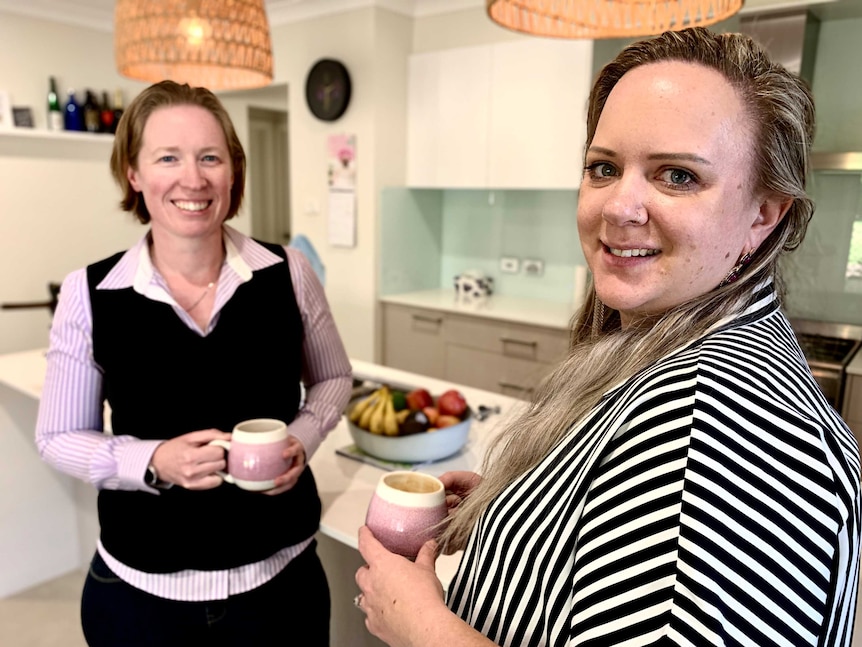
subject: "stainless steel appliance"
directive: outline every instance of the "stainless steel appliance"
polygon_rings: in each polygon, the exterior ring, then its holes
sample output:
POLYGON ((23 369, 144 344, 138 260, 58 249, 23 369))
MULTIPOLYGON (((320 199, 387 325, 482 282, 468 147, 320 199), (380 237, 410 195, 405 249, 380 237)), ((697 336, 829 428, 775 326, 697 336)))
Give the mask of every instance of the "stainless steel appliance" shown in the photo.
POLYGON ((842 402, 847 366, 862 344, 862 326, 801 319, 790 319, 791 324, 811 370, 819 386, 830 403, 836 411, 841 412, 842 402))

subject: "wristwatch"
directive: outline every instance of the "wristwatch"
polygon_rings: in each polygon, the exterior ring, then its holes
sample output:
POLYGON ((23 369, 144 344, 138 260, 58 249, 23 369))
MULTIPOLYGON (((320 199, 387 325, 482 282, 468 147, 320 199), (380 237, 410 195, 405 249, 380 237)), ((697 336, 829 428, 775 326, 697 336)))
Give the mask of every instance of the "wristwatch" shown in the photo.
POLYGON ((151 487, 163 489, 168 489, 172 487, 172 483, 165 482, 160 480, 156 468, 151 464, 149 464, 145 473, 144 478, 145 484, 151 487))
POLYGON ((151 464, 147 466, 147 470, 144 476, 144 480, 145 484, 151 487, 156 487, 159 481, 157 472, 154 466, 151 464))

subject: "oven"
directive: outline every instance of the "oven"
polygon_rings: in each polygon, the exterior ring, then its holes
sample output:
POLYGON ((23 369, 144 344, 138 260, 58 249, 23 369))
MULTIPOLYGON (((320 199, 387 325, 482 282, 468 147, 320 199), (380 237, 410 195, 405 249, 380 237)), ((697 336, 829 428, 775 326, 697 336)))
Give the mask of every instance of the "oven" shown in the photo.
POLYGON ((841 412, 847 366, 862 344, 862 326, 791 318, 790 322, 814 377, 829 402, 836 411, 841 412))

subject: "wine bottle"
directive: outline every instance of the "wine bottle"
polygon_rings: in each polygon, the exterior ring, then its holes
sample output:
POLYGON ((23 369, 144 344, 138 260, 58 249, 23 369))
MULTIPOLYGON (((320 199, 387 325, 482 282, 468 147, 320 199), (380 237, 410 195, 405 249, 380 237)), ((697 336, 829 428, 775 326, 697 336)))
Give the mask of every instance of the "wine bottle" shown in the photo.
POLYGON ((77 102, 74 88, 69 88, 67 100, 64 111, 65 116, 64 121, 65 130, 70 131, 82 131, 84 127, 81 107, 77 102))
POLYGON ((100 130, 100 110, 94 94, 91 90, 87 89, 85 96, 85 101, 82 107, 82 111, 84 126, 84 131, 97 134, 100 130))
POLYGON ((123 98, 122 91, 118 88, 116 88, 114 94, 113 112, 114 116, 113 128, 112 132, 115 133, 120 120, 124 112, 123 105, 123 98))
POLYGON ((64 121, 63 114, 56 88, 56 82, 53 76, 49 78, 49 90, 47 100, 48 107, 47 118, 47 126, 50 131, 62 131, 64 128, 64 121))
POLYGON ((102 102, 100 114, 100 131, 104 133, 112 133, 114 130, 114 113, 109 102, 107 90, 102 92, 102 102))

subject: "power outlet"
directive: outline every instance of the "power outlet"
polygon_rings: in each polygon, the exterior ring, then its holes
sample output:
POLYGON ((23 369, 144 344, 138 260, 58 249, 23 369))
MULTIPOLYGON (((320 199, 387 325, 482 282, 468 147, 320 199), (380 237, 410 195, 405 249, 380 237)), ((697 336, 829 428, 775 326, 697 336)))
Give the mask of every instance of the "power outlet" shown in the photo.
POLYGON ((513 274, 518 273, 520 264, 518 258, 514 257, 501 257, 500 262, 500 271, 504 273, 508 273, 513 274))
POLYGON ((542 276, 544 269, 544 262, 539 259, 524 259, 523 264, 523 270, 526 275, 531 276, 542 276))

